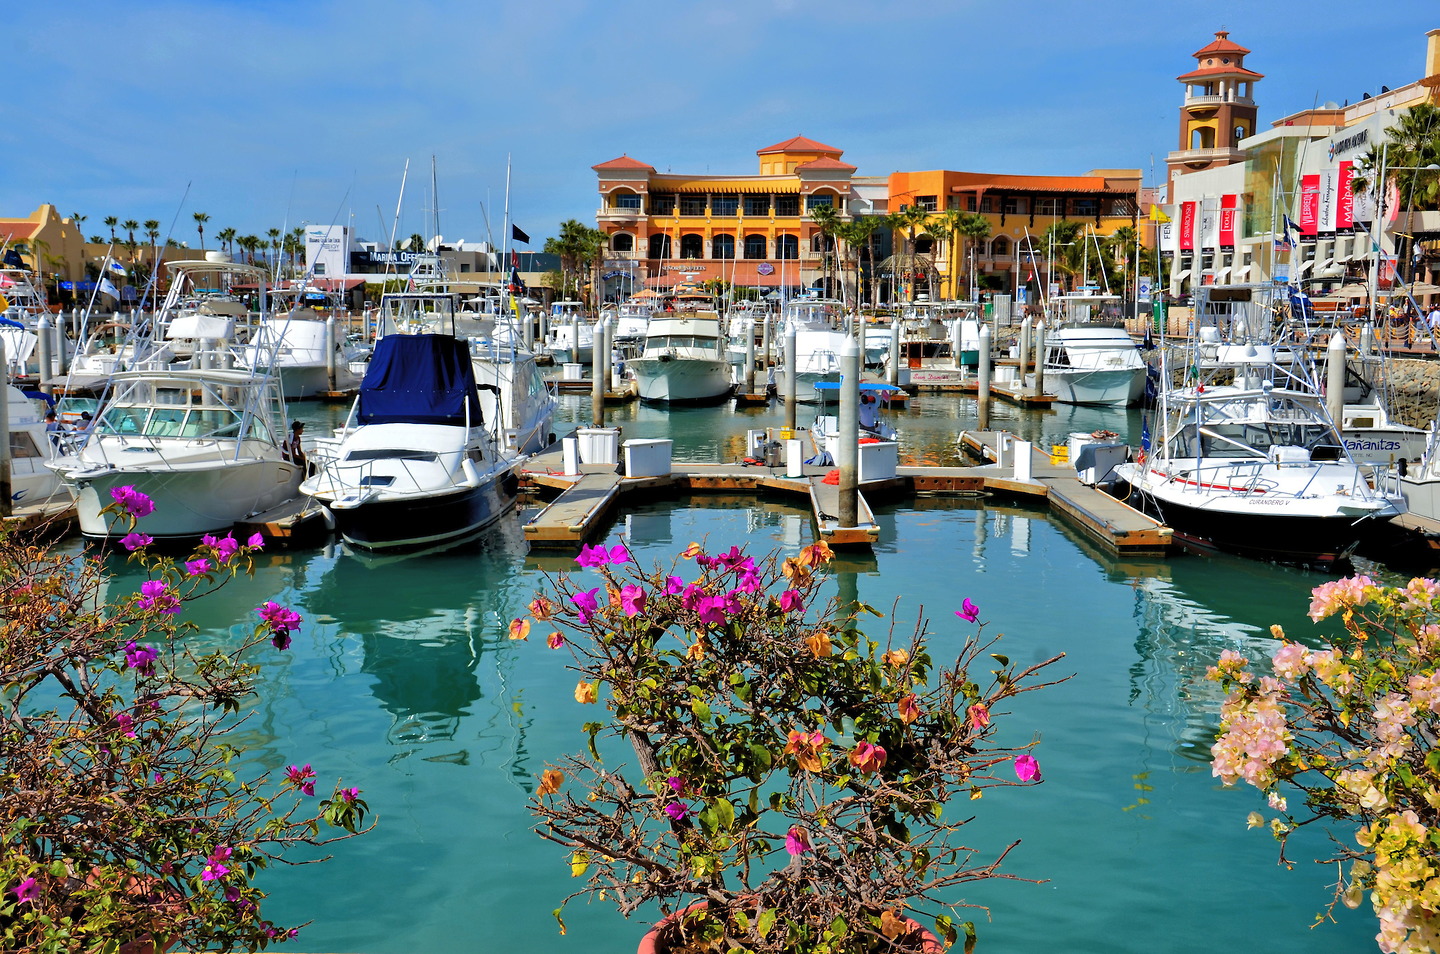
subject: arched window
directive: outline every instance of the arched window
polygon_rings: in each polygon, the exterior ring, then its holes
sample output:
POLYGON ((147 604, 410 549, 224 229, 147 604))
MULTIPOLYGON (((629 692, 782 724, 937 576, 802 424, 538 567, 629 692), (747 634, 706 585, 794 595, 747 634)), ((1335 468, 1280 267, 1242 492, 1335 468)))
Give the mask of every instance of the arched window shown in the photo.
POLYGON ((651 235, 649 241, 649 258, 669 258, 671 255, 671 244, 670 237, 665 234, 651 235))
POLYGON ((611 250, 617 252, 632 252, 634 249, 634 237, 626 233, 616 233, 611 237, 610 244, 611 250))
POLYGON ((1237 124, 1233 130, 1234 141, 1238 143, 1242 139, 1246 138, 1249 134, 1246 127, 1242 124, 1237 124))
POLYGON ((1007 256, 1010 252, 1010 242, 1007 237, 1001 235, 995 237, 991 245, 991 256, 1007 256))
POLYGON ((761 234, 751 234, 744 237, 744 259, 766 259, 767 240, 765 236, 761 234))
POLYGON ((1214 148, 1214 142, 1215 130, 1210 127, 1199 127, 1192 130, 1191 145, 1191 149, 1209 149, 1214 148))
POLYGON ((782 235, 775 238, 775 258, 785 260, 795 260, 799 258, 798 241, 797 235, 782 235))
POLYGON ((720 234, 712 237, 712 259, 735 259, 735 240, 733 236, 726 234, 720 234))
POLYGON ((683 234, 680 241, 680 259, 697 259, 702 257, 703 251, 703 237, 698 234, 683 234))
POLYGON ((934 250, 935 242, 930 236, 918 236, 915 240, 915 254, 931 254, 934 250))

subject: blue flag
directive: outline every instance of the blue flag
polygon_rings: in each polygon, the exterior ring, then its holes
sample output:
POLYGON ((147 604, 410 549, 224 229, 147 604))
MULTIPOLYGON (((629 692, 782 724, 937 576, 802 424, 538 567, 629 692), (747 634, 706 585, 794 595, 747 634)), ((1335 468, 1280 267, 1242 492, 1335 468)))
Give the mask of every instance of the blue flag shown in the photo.
POLYGON ((122 276, 127 276, 127 271, 119 262, 111 260, 108 267, 110 271, 111 271, 122 276))
POLYGON ((1148 415, 1142 415, 1141 449, 1148 453, 1151 447, 1151 436, 1148 421, 1148 415))

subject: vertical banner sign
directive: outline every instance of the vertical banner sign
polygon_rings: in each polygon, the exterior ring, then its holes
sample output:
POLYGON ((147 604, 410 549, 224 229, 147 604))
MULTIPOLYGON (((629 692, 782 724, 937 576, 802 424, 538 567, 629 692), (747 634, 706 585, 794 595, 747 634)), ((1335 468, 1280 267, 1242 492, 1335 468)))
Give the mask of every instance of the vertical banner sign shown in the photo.
POLYGON ((1219 229, 1219 248, 1229 250, 1235 248, 1235 230, 1238 201, 1238 195, 1228 194, 1221 197, 1221 201, 1219 229))
POLYGON ((1218 238, 1218 220, 1217 199, 1211 198, 1202 199, 1200 209, 1200 231, 1198 245, 1201 249, 1216 249, 1218 238))
POLYGON ((1338 178, 1337 169, 1324 169, 1321 174, 1318 230, 1321 235, 1333 235, 1336 230, 1336 198, 1338 178))
POLYGON ((1193 251, 1195 247, 1196 202, 1182 202, 1179 235, 1179 249, 1183 251, 1193 251))
POLYGON ((1159 244, 1161 252, 1175 253, 1178 249, 1177 240, 1178 231, 1173 218, 1159 224, 1159 244))
POLYGON ((1353 172, 1353 162, 1349 160, 1339 162, 1338 179, 1338 192, 1335 207, 1335 230, 1339 233, 1349 233, 1353 231, 1354 223, 1354 207, 1352 190, 1353 172))
POLYGON ((1312 237, 1317 234, 1318 226, 1320 179, 1318 174, 1301 176, 1299 219, 1298 223, 1301 235, 1312 237))

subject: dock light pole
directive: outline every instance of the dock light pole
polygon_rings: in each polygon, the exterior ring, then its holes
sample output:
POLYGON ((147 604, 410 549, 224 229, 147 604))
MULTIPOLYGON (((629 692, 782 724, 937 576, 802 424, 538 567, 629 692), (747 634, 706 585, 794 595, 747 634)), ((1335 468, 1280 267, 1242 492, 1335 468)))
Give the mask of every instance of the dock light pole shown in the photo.
POLYGON ((1346 342, 1342 332, 1336 331, 1330 338, 1327 348, 1327 374, 1326 407, 1337 432, 1343 434, 1343 418, 1346 342))
POLYGON ((988 430, 991 404, 991 368, 992 360, 990 327, 982 322, 979 329, 978 360, 978 430, 983 431, 988 430))
POLYGON ((901 322, 899 316, 893 316, 890 331, 890 340, 889 363, 887 377, 887 382, 893 386, 898 386, 900 361, 902 360, 901 347, 901 322))
POLYGON ((784 398, 786 407, 784 427, 793 435, 796 427, 796 397, 798 356, 797 358, 796 330, 792 325, 785 329, 784 343, 785 349, 785 391, 784 398))
POLYGON ((853 339, 847 339, 840 349, 841 381, 838 426, 839 508, 838 520, 841 527, 854 527, 858 525, 858 449, 860 374, 859 348, 853 339))
POLYGON ((0 517, 9 518, 12 513, 12 481, 9 421, 9 373, 4 338, 0 336, 0 517))

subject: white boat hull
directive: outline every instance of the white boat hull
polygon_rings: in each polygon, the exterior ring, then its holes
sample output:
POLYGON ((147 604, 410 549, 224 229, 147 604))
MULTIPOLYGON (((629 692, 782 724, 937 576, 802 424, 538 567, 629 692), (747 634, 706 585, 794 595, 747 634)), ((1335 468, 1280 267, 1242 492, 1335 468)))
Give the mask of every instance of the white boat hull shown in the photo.
POLYGON ((636 381, 640 398, 645 401, 670 403, 716 401, 728 396, 731 390, 730 367, 727 361, 719 358, 683 358, 640 357, 628 360, 626 367, 636 381))
POLYGON ((1135 369, 1100 370, 1045 368, 1045 388, 1062 403, 1092 406, 1131 406, 1139 403, 1144 393, 1146 370, 1143 366, 1135 369))

